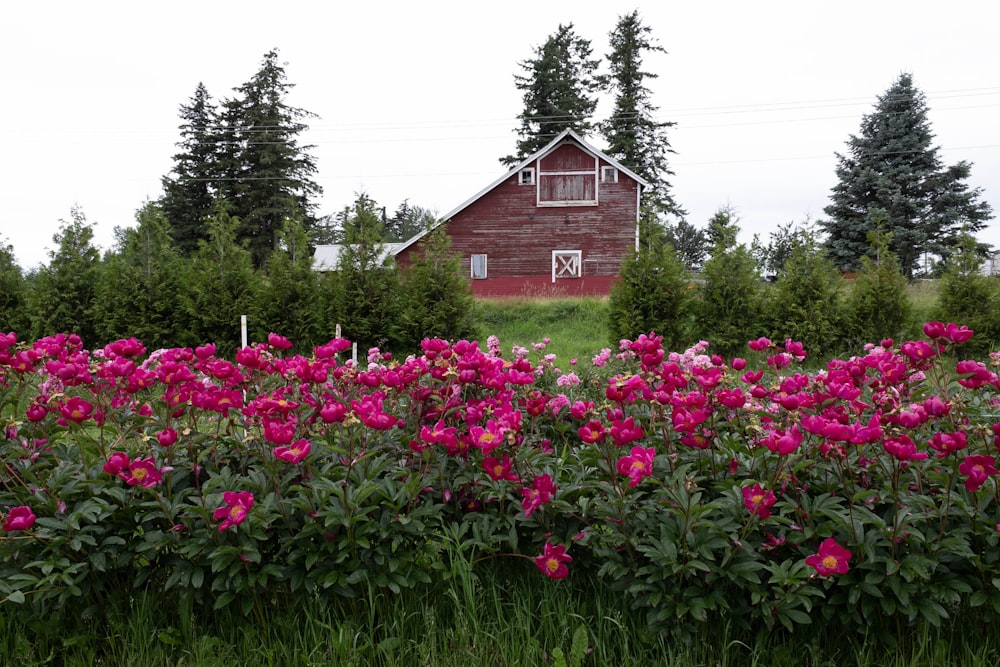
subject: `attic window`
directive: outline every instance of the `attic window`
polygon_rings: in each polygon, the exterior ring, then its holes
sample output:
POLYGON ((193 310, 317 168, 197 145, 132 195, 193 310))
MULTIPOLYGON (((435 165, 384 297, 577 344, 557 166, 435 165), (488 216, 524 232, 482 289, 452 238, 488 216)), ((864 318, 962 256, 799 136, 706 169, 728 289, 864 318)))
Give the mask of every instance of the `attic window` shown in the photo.
POLYGON ((618 170, 612 166, 601 166, 601 183, 618 183, 618 170))
POLYGON ((534 175, 535 173, 534 168, 526 168, 519 171, 518 181, 519 185, 533 185, 535 181, 534 175))

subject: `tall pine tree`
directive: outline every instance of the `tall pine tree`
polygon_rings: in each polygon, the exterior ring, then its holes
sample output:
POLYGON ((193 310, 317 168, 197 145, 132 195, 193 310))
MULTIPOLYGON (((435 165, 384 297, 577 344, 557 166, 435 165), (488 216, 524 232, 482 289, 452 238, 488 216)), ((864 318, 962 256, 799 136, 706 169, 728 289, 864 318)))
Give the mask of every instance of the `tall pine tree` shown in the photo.
POLYGON ((611 51, 607 56, 610 71, 609 88, 614 95, 614 109, 611 118, 601 123, 600 129, 609 146, 606 152, 649 182, 653 186, 644 193, 644 215, 655 217, 661 214, 669 214, 681 219, 685 213, 673 199, 667 178, 673 174, 668 165, 667 155, 673 152, 666 135, 667 128, 673 127, 675 123, 657 121, 654 116, 658 108, 651 103, 651 92, 645 83, 659 75, 642 69, 644 56, 650 53, 666 53, 664 49, 652 40, 650 27, 643 24, 637 10, 620 17, 614 29, 609 35, 611 51))
POLYGON ((288 105, 284 99, 294 84, 289 84, 275 49, 265 55, 260 69, 250 81, 235 89, 238 96, 224 103, 223 118, 225 129, 221 142, 225 149, 220 157, 220 195, 232 205, 231 214, 241 221, 238 238, 246 242, 256 267, 261 267, 272 251, 278 249, 280 233, 287 220, 299 220, 308 233, 315 222, 313 197, 322 194, 322 189, 313 179, 317 169, 315 159, 308 153, 312 146, 299 146, 299 135, 308 128, 304 121, 315 114, 288 105))
POLYGON ((597 94, 604 84, 604 78, 598 74, 599 60, 591 58, 592 50, 590 41, 577 36, 571 24, 559 26, 557 32, 549 37, 543 45, 536 48, 534 57, 518 63, 524 74, 515 74, 516 87, 523 94, 524 110, 519 116, 521 124, 518 130, 517 153, 501 158, 500 162, 509 168, 542 148, 563 130, 570 128, 582 135, 588 134, 593 126, 592 117, 597 105, 597 94))
POLYGON ((989 203, 980 200, 982 189, 970 189, 965 182, 971 172, 971 165, 963 161, 949 167, 943 166, 933 141, 925 95, 913 86, 911 74, 903 74, 878 100, 875 110, 862 118, 860 135, 849 137, 847 154, 838 154, 837 182, 832 191, 831 204, 824 209, 830 219, 820 223, 827 235, 826 246, 834 263, 843 270, 856 270, 868 249, 868 235, 880 220, 883 232, 892 235, 890 251, 898 257, 903 274, 912 278, 924 253, 946 257, 960 234, 979 232, 993 216, 989 203))
POLYGON ((180 107, 181 125, 181 141, 177 144, 181 151, 173 156, 174 164, 171 174, 162 178, 163 194, 160 200, 160 207, 171 226, 171 235, 182 255, 191 255, 197 250, 199 241, 208 239, 204 220, 213 213, 214 198, 218 188, 218 172, 221 140, 217 108, 204 85, 199 83, 189 103, 180 107))

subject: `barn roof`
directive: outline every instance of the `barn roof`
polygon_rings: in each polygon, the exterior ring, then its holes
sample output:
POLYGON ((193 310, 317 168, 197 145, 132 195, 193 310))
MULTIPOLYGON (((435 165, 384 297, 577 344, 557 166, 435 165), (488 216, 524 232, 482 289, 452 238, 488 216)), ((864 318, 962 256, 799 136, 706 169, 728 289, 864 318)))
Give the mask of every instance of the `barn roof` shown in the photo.
POLYGON ((548 144, 520 162, 506 173, 441 218, 438 222, 407 240, 398 244, 392 253, 393 256, 411 246, 432 231, 474 203, 524 168, 553 150, 568 138, 576 142, 582 148, 593 156, 605 161, 645 188, 651 187, 649 183, 639 175, 585 141, 582 137, 567 127, 548 144))
MULTIPOLYGON (((313 269, 317 271, 333 271, 337 269, 341 253, 346 246, 334 244, 332 245, 317 245, 313 257, 313 269)), ((388 258, 396 255, 403 243, 384 243, 379 257, 379 263, 383 263, 388 258)))

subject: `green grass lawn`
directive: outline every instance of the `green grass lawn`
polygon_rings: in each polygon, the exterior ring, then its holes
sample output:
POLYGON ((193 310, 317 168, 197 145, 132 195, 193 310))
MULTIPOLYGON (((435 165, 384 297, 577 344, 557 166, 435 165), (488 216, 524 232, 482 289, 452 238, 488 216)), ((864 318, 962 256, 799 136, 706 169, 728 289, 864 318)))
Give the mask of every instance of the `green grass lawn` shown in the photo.
POLYGON ((561 298, 552 299, 481 300, 476 303, 476 319, 479 324, 480 343, 485 344, 488 336, 496 334, 506 355, 514 345, 528 347, 547 338, 551 340, 546 349, 546 353, 555 353, 559 363, 566 363, 573 358, 586 363, 604 347, 618 348, 609 340, 608 325, 608 299, 592 298, 561 298))

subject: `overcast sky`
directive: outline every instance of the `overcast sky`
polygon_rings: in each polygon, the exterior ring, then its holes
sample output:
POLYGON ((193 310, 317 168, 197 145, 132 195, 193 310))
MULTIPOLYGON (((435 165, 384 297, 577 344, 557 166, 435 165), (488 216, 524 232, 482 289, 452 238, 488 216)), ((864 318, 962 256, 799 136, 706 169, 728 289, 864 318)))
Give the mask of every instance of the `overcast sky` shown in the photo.
MULTIPOLYGON (((170 170, 178 139, 179 111, 202 81, 216 100, 228 98, 259 69, 264 53, 277 47, 293 90, 286 101, 317 115, 301 143, 315 145, 322 215, 342 209, 362 190, 391 211, 403 200, 445 214, 506 172, 497 159, 514 151, 516 117, 523 105, 512 76, 560 24, 571 23, 602 58, 608 52, 607 37, 619 16, 636 8, 667 53, 650 56, 644 65, 660 77, 649 82, 660 119, 678 123, 670 133, 673 194, 699 228, 722 206, 730 203, 740 215, 744 242, 755 232, 765 238, 779 224, 821 218, 835 180, 836 156, 884 91, 905 71, 928 99, 931 124, 943 162, 972 161, 972 184, 1000 214, 1000 5, 992 1, 842 0, 837 2, 553 1, 491 3, 369 0, 360 3, 186 0, 159 3, 58 1, 5 3, 0 13, 0 85, 0 240, 11 244, 23 269, 47 262, 54 235, 76 205, 96 227, 96 244, 108 250, 116 227, 133 225, 137 208, 160 195, 160 178, 170 170)), ((1000 245, 996 221, 979 238, 1000 245)), ((604 101, 597 115, 609 114, 611 101, 604 101)))

